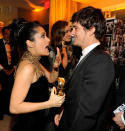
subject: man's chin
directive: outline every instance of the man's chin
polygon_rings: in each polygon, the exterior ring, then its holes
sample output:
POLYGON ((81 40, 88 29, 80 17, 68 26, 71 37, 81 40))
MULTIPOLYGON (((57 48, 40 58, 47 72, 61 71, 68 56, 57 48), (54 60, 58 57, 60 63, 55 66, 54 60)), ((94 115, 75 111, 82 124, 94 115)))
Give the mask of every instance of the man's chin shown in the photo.
POLYGON ((79 41, 74 41, 73 44, 73 46, 81 47, 81 45, 79 41))
POLYGON ((78 46, 78 43, 75 39, 73 43, 74 46, 78 46))

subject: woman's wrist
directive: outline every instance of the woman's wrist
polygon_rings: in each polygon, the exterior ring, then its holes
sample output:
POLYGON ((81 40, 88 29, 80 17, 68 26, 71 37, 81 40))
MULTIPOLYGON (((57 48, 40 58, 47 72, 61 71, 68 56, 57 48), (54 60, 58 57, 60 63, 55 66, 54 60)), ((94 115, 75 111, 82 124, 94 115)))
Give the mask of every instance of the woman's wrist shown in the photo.
POLYGON ((47 108, 51 108, 52 106, 50 102, 50 100, 48 100, 47 103, 47 108))
POLYGON ((48 103, 48 108, 50 108, 54 107, 54 106, 51 100, 50 99, 46 102, 48 103))

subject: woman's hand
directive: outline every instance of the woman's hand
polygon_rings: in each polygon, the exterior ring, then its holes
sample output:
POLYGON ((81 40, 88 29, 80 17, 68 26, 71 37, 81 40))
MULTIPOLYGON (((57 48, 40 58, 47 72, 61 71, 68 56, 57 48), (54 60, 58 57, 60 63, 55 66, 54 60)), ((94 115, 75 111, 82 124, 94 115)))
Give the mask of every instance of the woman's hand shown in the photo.
POLYGON ((55 93, 56 89, 57 88, 53 87, 51 92, 49 100, 50 106, 51 107, 60 107, 64 102, 65 98, 65 94, 62 96, 57 96, 55 93))
POLYGON ((55 61, 53 66, 54 68, 58 68, 61 63, 61 56, 59 48, 57 46, 57 53, 55 61))

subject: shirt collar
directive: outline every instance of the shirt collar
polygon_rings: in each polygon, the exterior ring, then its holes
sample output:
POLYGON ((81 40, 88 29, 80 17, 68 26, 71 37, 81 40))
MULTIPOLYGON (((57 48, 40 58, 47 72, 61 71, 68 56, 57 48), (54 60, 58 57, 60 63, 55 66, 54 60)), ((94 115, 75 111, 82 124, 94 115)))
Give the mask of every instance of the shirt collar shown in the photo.
POLYGON ((96 43, 94 43, 86 47, 82 52, 82 56, 85 56, 92 50, 97 46, 101 44, 98 42, 96 43))
POLYGON ((5 44, 9 43, 3 39, 4 44, 5 44))

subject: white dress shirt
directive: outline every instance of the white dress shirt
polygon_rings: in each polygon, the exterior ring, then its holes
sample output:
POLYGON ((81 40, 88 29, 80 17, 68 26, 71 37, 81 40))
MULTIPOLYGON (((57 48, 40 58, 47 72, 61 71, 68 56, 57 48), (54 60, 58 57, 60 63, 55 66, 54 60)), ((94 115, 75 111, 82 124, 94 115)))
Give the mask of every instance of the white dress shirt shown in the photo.
POLYGON ((76 66, 77 67, 81 60, 92 50, 99 45, 101 44, 98 42, 96 43, 94 43, 87 47, 83 50, 82 51, 82 55, 79 60, 76 66))
POLYGON ((123 117, 124 113, 124 111, 121 116, 121 118, 125 126, 125 124, 124 115, 123 117))

